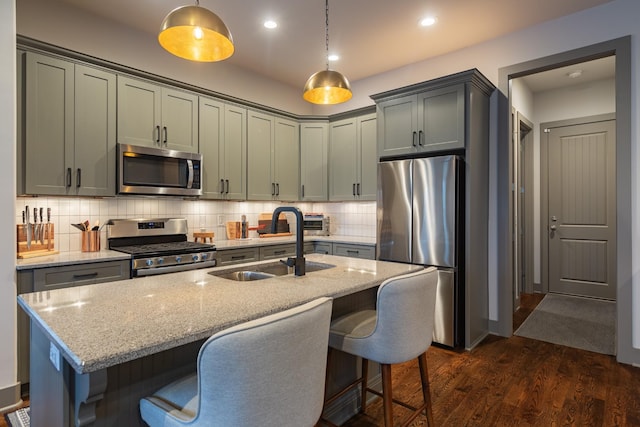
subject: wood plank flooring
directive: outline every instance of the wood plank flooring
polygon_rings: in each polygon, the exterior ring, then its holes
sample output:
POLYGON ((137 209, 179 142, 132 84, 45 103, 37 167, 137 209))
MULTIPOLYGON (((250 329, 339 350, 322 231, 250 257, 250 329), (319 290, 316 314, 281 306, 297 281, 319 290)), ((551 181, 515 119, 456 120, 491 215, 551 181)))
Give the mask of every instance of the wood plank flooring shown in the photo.
MULTIPOLYGON (((436 426, 545 426, 574 426, 578 427, 640 426, 640 368, 617 363, 613 357, 515 336, 508 338, 490 336, 471 352, 450 350, 432 346, 427 355, 432 394, 434 418, 436 426)), ((421 396, 417 362, 393 366, 394 396, 415 405, 419 404, 421 396)), ((371 427, 384 425, 381 402, 377 401, 367 407, 367 414, 360 414, 345 423, 343 427, 371 427)), ((520 310, 514 314, 514 328, 517 328, 540 300, 541 295, 523 296, 520 310)), ((398 423, 405 417, 408 411, 394 404, 394 417, 398 423)), ((425 416, 419 416, 411 426, 427 426, 425 416)), ((7 427, 3 416, 0 427, 7 427)))

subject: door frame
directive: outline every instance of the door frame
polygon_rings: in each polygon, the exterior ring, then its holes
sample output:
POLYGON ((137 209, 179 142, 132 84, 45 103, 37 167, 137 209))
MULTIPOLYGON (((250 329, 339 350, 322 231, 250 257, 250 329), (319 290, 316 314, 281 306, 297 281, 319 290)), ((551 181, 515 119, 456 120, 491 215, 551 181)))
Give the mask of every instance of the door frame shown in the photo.
MULTIPOLYGON (((548 260, 549 238, 549 214, 548 191, 548 162, 549 142, 545 130, 546 129, 569 126, 605 121, 616 120, 616 113, 598 115, 572 119, 541 123, 540 128, 540 232, 541 271, 542 287, 542 293, 549 293, 549 264, 548 260)), ((618 235, 616 233, 616 240, 618 235)))
POLYGON ((631 166, 631 35, 506 67, 499 69, 499 90, 497 94, 498 127, 496 164, 497 168, 497 231, 496 235, 497 281, 497 300, 498 320, 490 323, 492 333, 508 337, 513 334, 513 290, 512 277, 513 257, 511 240, 513 198, 511 187, 513 148, 511 142, 512 129, 511 110, 511 79, 604 57, 615 55, 616 139, 616 168, 617 254, 617 356, 617 360, 626 364, 640 363, 640 349, 633 348, 633 311, 632 238, 631 166))

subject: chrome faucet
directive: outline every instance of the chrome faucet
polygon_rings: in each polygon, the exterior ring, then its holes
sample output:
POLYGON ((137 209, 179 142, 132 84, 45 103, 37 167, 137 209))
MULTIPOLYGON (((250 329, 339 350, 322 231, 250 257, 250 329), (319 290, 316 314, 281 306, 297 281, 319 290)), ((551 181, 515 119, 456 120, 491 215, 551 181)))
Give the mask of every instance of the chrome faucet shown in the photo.
POLYGON ((277 233, 277 223, 280 213, 286 211, 294 213, 296 216, 296 258, 289 258, 285 261, 281 260, 285 264, 290 267, 294 267, 295 276, 300 276, 305 275, 305 262, 304 253, 303 230, 304 219, 301 210, 298 208, 288 206, 280 207, 275 209, 272 216, 271 229, 271 233, 277 233))

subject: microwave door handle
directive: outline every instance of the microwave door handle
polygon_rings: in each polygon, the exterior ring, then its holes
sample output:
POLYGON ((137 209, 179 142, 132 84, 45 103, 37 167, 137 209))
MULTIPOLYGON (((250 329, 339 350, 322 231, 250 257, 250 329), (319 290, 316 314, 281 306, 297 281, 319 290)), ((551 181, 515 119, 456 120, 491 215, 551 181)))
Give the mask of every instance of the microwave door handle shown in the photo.
POLYGON ((194 175, 193 162, 192 160, 188 159, 187 161, 186 159, 188 170, 188 180, 186 188, 191 189, 193 184, 194 175))

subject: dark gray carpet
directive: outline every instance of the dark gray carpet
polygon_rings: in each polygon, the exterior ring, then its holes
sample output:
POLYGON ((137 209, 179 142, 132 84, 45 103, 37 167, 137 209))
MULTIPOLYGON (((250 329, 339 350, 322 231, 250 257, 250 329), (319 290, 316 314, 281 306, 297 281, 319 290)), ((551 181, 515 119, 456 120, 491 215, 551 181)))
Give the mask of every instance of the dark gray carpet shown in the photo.
POLYGON ((531 314, 514 334, 520 336, 609 355, 615 355, 616 350, 615 331, 616 307, 615 302, 556 294, 547 294, 531 314))

